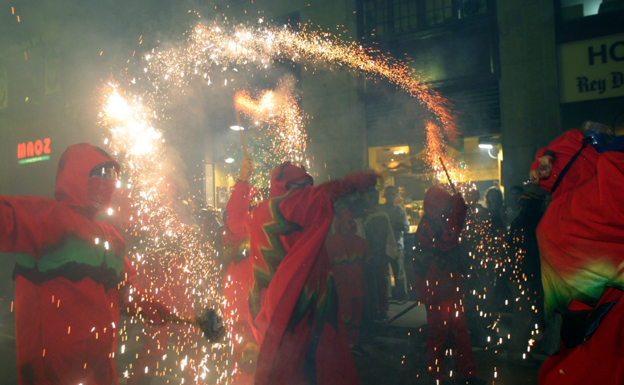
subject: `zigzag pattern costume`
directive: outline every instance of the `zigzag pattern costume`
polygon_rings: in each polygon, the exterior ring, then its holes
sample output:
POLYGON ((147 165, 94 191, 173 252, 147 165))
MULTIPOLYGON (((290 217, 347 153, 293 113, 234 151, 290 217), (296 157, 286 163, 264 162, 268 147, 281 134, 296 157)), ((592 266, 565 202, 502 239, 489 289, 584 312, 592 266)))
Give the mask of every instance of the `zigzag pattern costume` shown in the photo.
POLYGON ((260 347, 255 385, 293 385, 297 384, 346 385, 357 384, 358 381, 344 330, 339 319, 337 299, 330 263, 324 244, 333 216, 333 201, 341 196, 357 190, 363 191, 366 187, 376 183, 376 175, 363 172, 352 174, 341 180, 326 183, 317 187, 308 186, 297 190, 287 190, 291 183, 306 182, 311 184, 312 178, 304 170, 286 162, 275 170, 271 183, 270 198, 254 210, 251 234, 251 246, 254 274, 254 282, 250 298, 250 308, 254 321, 254 330, 260 347))

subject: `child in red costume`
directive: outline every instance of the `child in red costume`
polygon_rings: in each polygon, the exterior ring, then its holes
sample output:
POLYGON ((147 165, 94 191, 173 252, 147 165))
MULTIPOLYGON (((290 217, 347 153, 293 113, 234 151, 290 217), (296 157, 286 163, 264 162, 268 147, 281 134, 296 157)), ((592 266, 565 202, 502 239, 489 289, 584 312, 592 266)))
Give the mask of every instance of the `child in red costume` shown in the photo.
POLYGON ((252 268, 249 250, 249 234, 251 223, 250 206, 255 190, 249 183, 254 167, 251 157, 246 156, 241 165, 241 172, 226 207, 226 215, 225 224, 222 236, 224 258, 227 265, 223 279, 223 287, 224 313, 226 321, 231 327, 232 342, 234 346, 234 366, 232 374, 232 385, 251 385, 254 381, 255 366, 257 362, 258 347, 251 326, 251 317, 249 310, 248 296, 252 279, 252 268))
POLYGON ((446 375, 444 370, 445 352, 445 344, 450 334, 455 363, 462 383, 471 384, 482 383, 476 376, 476 367, 464 313, 462 273, 457 248, 466 213, 466 205, 460 194, 450 195, 439 186, 433 186, 426 192, 423 205, 425 213, 419 224, 416 234, 417 256, 415 263, 417 286, 419 300, 425 304, 427 313, 428 331, 426 341, 427 364, 432 378, 438 382, 444 381, 446 375))
POLYGON ((539 383, 547 385, 555 384, 620 384, 624 383, 624 292, 624 193, 624 153, 611 150, 600 154, 578 130, 570 130, 554 140, 545 148, 538 151, 535 162, 531 166, 531 182, 552 193, 552 201, 537 228, 537 235, 542 266, 542 278, 547 325, 544 346, 552 348, 540 371, 539 383))
POLYGON ((368 250, 366 242, 356 234, 356 224, 348 210, 342 210, 335 226, 337 232, 327 239, 326 245, 333 272, 339 303, 339 308, 343 322, 347 329, 348 344, 352 347, 358 342, 360 321, 362 316, 364 293, 364 260, 368 258, 368 250))
POLYGON ((347 175, 344 179, 328 182, 312 188, 313 178, 301 168, 287 162, 276 168, 272 177, 269 198, 254 210, 251 232, 251 255, 254 271, 254 279, 250 300, 250 308, 254 321, 254 329, 260 348, 255 380, 255 385, 297 385, 302 384, 337 385, 354 385, 358 381, 344 329, 339 319, 337 299, 330 264, 324 244, 333 216, 333 202, 339 197, 358 190, 362 192, 366 187, 376 184, 376 175, 369 172, 360 172, 347 175))
POLYGON ((115 187, 119 165, 104 151, 89 144, 84 143, 70 146, 61 157, 56 178, 55 200, 36 197, 12 197, 0 196, 0 251, 17 253, 14 276, 16 282, 15 303, 18 380, 20 385, 71 384, 118 384, 114 356, 120 307, 133 312, 140 310, 153 321, 161 322, 159 312, 167 311, 163 306, 142 295, 136 295, 130 302, 124 282, 135 274, 124 255, 125 243, 110 224, 94 219, 97 212, 108 208, 115 187))

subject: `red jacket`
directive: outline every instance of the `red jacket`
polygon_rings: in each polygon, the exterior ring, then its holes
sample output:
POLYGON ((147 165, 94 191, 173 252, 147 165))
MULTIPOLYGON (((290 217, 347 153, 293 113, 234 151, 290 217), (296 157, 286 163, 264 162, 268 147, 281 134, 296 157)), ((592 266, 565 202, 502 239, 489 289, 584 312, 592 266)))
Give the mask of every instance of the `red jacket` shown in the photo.
POLYGON ((117 382, 114 358, 120 299, 120 287, 130 266, 124 256, 125 243, 110 224, 94 219, 96 212, 89 201, 87 189, 91 168, 105 162, 115 162, 105 152, 89 144, 77 144, 69 147, 60 159, 54 200, 35 197, 0 197, 0 251, 16 253, 15 288, 15 305, 18 376, 20 384, 96 384, 109 385, 117 382))

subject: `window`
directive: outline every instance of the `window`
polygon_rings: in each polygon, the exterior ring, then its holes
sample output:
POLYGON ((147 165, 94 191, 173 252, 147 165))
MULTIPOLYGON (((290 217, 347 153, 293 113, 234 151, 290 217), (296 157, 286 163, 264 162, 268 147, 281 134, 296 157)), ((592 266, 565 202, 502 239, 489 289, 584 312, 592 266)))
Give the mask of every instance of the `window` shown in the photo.
POLYGON ((624 1, 620 0, 561 0, 561 16, 563 20, 571 20, 594 15, 620 11, 624 11, 624 1))
POLYGON ((393 20, 394 32, 399 33, 416 29, 418 26, 418 5, 416 0, 393 0, 393 20))
POLYGON ((363 0, 364 16, 365 34, 372 37, 385 35, 387 23, 387 0, 363 0))
POLYGON ((363 36, 374 38, 394 33, 398 34, 415 30, 426 27, 436 26, 451 21, 468 18, 484 14, 488 11, 487 5, 489 0, 360 0, 358 4, 363 15, 361 22, 363 29, 363 36))
POLYGON ((453 0, 425 0, 426 24, 429 26, 441 24, 448 20, 453 19, 454 12, 453 11, 453 0))

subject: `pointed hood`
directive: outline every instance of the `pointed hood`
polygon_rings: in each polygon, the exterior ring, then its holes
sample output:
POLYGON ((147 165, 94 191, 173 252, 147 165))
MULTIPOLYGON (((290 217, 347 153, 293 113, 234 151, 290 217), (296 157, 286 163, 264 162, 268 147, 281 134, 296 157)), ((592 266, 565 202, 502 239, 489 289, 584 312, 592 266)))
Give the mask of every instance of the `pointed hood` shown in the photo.
POLYGON ((424 197, 423 208, 426 214, 432 219, 440 220, 444 217, 448 217, 450 213, 452 197, 448 192, 439 186, 435 185, 427 190, 424 197))
POLYGON ((113 162, 119 173, 120 168, 119 164, 107 153, 103 150, 97 147, 87 143, 80 143, 68 147, 61 157, 58 166, 56 180, 56 186, 54 194, 55 199, 70 206, 78 207, 93 212, 87 191, 90 173, 95 166, 108 162, 113 162))
POLYGON ((313 184, 313 178, 302 168, 294 165, 290 162, 284 162, 274 170, 271 181, 270 192, 270 198, 280 196, 286 194, 288 191, 289 184, 294 183, 301 183, 308 182, 313 184))

